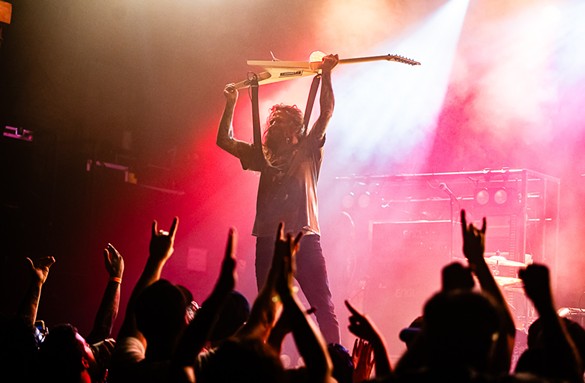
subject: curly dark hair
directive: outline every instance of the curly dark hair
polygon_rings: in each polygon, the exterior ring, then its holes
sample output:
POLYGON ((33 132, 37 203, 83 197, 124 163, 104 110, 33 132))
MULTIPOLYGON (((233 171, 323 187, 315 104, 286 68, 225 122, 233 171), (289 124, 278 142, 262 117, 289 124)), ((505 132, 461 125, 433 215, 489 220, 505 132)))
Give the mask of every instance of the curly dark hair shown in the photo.
POLYGON ((267 128, 264 133, 264 146, 266 154, 270 158, 290 136, 296 136, 300 138, 305 134, 305 127, 303 121, 303 112, 295 105, 278 104, 271 107, 269 116, 266 121, 267 128))
POLYGON ((270 113, 268 117, 266 122, 268 127, 272 126, 278 112, 281 112, 285 114, 287 119, 289 119, 291 124, 297 127, 300 131, 303 127, 303 112, 295 105, 287 105, 282 103, 274 105, 270 108, 270 113))

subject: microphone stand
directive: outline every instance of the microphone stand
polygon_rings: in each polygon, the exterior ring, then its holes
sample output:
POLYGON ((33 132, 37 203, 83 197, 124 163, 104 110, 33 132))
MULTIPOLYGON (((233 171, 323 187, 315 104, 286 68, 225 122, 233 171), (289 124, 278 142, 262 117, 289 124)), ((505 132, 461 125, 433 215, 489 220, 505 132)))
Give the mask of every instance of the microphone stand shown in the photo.
POLYGON ((450 218, 451 222, 450 245, 450 251, 451 261, 454 257, 454 249, 455 241, 454 243, 455 227, 455 219, 454 206, 455 198, 453 195, 449 194, 450 202, 450 218))
POLYGON ((458 202, 457 198, 450 188, 444 183, 440 183, 439 188, 443 191, 449 196, 450 202, 450 219, 451 223, 450 228, 450 247, 449 251, 450 255, 450 260, 454 259, 454 250, 455 220, 455 214, 454 210, 455 206, 455 202, 459 203, 458 202))

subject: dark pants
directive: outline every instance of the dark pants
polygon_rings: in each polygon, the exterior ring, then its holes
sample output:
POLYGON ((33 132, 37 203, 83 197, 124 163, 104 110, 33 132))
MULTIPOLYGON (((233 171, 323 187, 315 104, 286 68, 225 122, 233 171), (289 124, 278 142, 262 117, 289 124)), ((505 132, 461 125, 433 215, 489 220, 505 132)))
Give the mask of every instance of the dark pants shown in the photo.
MULTIPOLYGON (((340 343, 339 325, 334 310, 331 293, 328 284, 328 280, 325 262, 320 243, 320 235, 305 235, 301 241, 300 248, 296 256, 297 265, 296 278, 309 304, 316 309, 315 315, 321 331, 327 343, 340 343)), ((274 252, 274 246, 275 238, 269 237, 258 237, 256 243, 256 275, 258 290, 262 288, 269 272, 274 252)))

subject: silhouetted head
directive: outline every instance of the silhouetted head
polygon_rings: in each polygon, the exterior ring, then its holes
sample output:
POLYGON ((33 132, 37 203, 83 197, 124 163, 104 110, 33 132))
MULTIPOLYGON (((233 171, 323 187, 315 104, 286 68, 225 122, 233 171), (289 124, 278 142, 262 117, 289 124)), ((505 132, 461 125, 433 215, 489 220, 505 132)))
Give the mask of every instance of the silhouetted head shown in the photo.
POLYGON ((62 324, 51 328, 40 348, 38 361, 39 375, 39 380, 49 382, 83 382, 100 381, 94 356, 91 348, 79 333, 75 327, 69 324, 62 324))
MULTIPOLYGON (((537 372, 545 376, 550 376, 550 372, 544 369, 547 365, 543 360, 546 356, 545 344, 543 337, 543 328, 541 319, 537 318, 530 326, 528 332, 527 341, 528 349, 521 355, 516 368, 517 371, 530 371, 537 372)), ((563 318, 560 319, 563 321, 568 334, 576 347, 581 361, 585 361, 585 329, 578 323, 568 318, 563 318)), ((585 373, 585 366, 581 363, 582 368, 581 373, 585 373)))
POLYGON ((470 269, 457 262, 452 262, 444 267, 442 270, 442 289, 443 291, 459 289, 472 290, 475 284, 473 277, 470 269))
POLYGON ((146 339, 149 347, 153 344, 162 345, 171 345, 175 343, 182 332, 185 328, 188 322, 186 314, 188 304, 187 299, 179 288, 167 280, 161 279, 145 288, 137 298, 135 310, 137 328, 140 330, 146 339))
POLYGON ((259 383, 271 383, 284 381, 284 369, 279 357, 271 347, 257 339, 236 340, 232 339, 228 339, 215 349, 214 353, 210 354, 205 368, 201 370, 197 378, 198 382, 229 383, 238 383, 242 382, 259 383))
POLYGON ((353 379, 353 375, 354 367, 353 360, 351 354, 348 349, 340 344, 334 343, 329 343, 327 347, 333 366, 332 376, 340 383, 352 383, 353 379))
POLYGON ((496 307, 490 299, 483 295, 467 290, 454 290, 435 294, 425 305, 423 317, 423 329, 429 348, 429 361, 438 363, 438 365, 450 365, 454 364, 474 368, 481 371, 485 369, 490 360, 493 344, 498 335, 499 317, 496 307))
POLYGON ((28 381, 32 372, 31 365, 34 361, 38 348, 40 339, 36 337, 35 327, 31 325, 28 319, 18 315, 10 315, 0 314, 0 367, 3 377, 18 376, 23 381, 28 381))
POLYGON ((240 293, 236 291, 231 291, 225 299, 225 300, 217 317, 217 319, 209 338, 211 342, 217 342, 226 339, 235 334, 240 327, 247 322, 250 314, 250 306, 248 300, 240 293))
POLYGON ((412 321, 408 327, 401 330, 399 334, 399 339, 406 344, 407 348, 411 348, 415 340, 421 331, 423 326, 423 317, 419 316, 412 321))

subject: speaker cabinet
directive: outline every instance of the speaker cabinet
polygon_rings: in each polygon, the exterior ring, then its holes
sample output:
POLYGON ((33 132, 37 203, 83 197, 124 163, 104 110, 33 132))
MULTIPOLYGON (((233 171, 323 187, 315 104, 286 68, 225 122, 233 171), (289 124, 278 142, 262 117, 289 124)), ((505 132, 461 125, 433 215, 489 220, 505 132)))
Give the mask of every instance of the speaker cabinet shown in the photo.
POLYGON ((364 305, 365 311, 375 322, 386 338, 390 354, 397 356, 405 349, 398 336, 401 329, 407 327, 417 316, 422 315, 422 308, 427 299, 440 289, 441 273, 442 267, 451 261, 452 233, 452 225, 450 220, 435 221, 377 222, 370 222, 371 249, 367 275, 367 282, 364 305))

